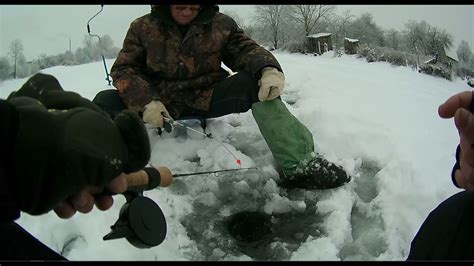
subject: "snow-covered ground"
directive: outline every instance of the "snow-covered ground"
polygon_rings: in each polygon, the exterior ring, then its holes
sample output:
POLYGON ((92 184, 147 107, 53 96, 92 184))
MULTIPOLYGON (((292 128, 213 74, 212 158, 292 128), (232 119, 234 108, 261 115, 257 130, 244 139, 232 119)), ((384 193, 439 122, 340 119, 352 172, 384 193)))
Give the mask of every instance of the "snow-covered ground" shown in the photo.
MULTIPOLYGON (((451 82, 443 79, 418 73, 410 68, 392 66, 384 62, 370 63, 352 56, 333 57, 331 53, 316 57, 305 55, 275 52, 285 72, 286 86, 282 98, 291 112, 313 132, 317 152, 321 153, 329 160, 340 164, 354 177, 350 183, 340 188, 325 191, 285 190, 278 187, 273 179, 277 177, 269 151, 250 112, 208 120, 208 130, 216 140, 206 138, 192 131, 179 129, 159 136, 150 130, 152 150, 151 164, 168 166, 174 173, 183 173, 236 168, 234 156, 242 161, 242 167, 256 166, 259 170, 202 175, 179 178, 169 188, 160 188, 143 193, 161 207, 167 219, 168 231, 165 241, 161 245, 148 249, 137 249, 123 239, 106 241, 101 240, 116 221, 119 211, 125 200, 121 195, 115 196, 115 205, 110 211, 102 212, 95 209, 89 214, 77 214, 69 220, 58 219, 53 212, 38 217, 22 214, 18 222, 46 244, 71 260, 404 260, 408 254, 411 240, 429 212, 443 200, 459 191, 451 183, 450 172, 454 162, 455 149, 459 139, 453 121, 438 118, 437 107, 453 94, 470 89, 464 81, 457 79, 451 82), (251 247, 239 245, 229 235, 223 223, 231 215, 243 211, 259 211, 271 215, 272 238, 263 244, 251 247)), ((49 68, 42 71, 56 76, 65 89, 75 91, 91 100, 98 91, 108 88, 102 62, 77 66, 49 68)), ((5 81, 0 84, 0 97, 6 98, 10 92, 19 88, 27 79, 5 81)), ((183 121, 190 128, 201 130, 197 121, 183 121)), ((114 60, 108 60, 109 69, 114 60)))

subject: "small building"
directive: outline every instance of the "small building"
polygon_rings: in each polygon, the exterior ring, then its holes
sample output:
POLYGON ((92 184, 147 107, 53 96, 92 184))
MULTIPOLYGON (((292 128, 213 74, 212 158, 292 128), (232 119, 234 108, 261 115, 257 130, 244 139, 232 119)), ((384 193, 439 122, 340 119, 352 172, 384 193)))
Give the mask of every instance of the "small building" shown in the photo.
POLYGON ((426 61, 421 65, 420 66, 419 72, 421 73, 425 73, 430 75, 442 77, 447 79, 450 80, 452 79, 452 73, 454 65, 457 64, 457 60, 454 59, 448 56, 444 53, 440 53, 442 54, 438 55, 431 59, 426 61))
POLYGON ((333 50, 332 39, 332 33, 317 33, 319 34, 315 34, 307 36, 306 35, 307 44, 307 48, 309 52, 311 52, 316 53, 320 55, 328 51, 333 50))
POLYGON ((356 54, 359 46, 359 40, 357 39, 346 38, 348 37, 344 38, 344 50, 346 54, 356 54))
POLYGON ((425 62, 425 64, 436 65, 438 65, 446 69, 447 69, 451 70, 458 62, 457 60, 447 55, 442 53, 440 56, 437 56, 425 62))

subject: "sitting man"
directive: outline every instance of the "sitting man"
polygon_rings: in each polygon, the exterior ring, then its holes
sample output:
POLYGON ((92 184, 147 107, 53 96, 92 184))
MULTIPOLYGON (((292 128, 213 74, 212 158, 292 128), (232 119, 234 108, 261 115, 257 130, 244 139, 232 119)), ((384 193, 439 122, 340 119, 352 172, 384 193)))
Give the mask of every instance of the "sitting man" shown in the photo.
POLYGON ((219 12, 218 6, 182 5, 152 5, 151 13, 143 16, 132 22, 126 36, 121 50, 111 70, 113 83, 117 90, 106 90, 98 93, 93 101, 112 116, 125 108, 141 113, 145 123, 149 123, 159 128, 163 128, 163 118, 178 119, 185 117, 211 118, 251 110, 261 132, 272 153, 280 172, 280 186, 288 188, 324 189, 339 187, 351 179, 342 168, 326 160, 314 151, 313 137, 310 131, 289 112, 280 98, 284 85, 284 76, 282 68, 274 56, 251 39, 240 29, 232 18, 219 12), (220 66, 222 62, 237 74, 231 75, 220 66))

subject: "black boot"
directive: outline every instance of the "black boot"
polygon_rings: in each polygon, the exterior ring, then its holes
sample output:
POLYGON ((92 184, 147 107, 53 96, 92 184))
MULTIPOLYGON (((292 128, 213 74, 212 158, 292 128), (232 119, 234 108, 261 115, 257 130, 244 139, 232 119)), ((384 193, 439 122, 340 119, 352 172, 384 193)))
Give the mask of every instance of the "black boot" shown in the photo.
POLYGON ((280 177, 279 186, 284 188, 321 189, 329 189, 339 187, 350 181, 351 177, 346 173, 342 167, 328 161, 320 155, 316 155, 314 158, 310 159, 308 163, 303 164, 290 173, 285 173, 280 170, 280 177))

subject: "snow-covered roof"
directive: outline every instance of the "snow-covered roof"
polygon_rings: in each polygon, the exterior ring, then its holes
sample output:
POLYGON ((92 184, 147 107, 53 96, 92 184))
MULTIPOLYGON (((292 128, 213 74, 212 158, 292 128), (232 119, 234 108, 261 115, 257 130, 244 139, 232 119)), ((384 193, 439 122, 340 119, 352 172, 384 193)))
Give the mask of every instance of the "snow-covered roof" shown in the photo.
POLYGON ((356 39, 353 39, 345 37, 344 39, 350 42, 357 42, 360 40, 356 39))
POLYGON ((306 37, 310 38, 316 38, 328 36, 332 35, 332 33, 316 33, 318 34, 313 34, 306 37))

